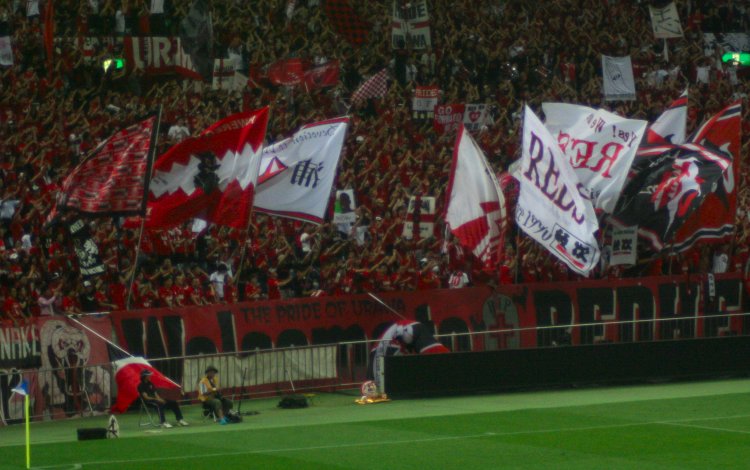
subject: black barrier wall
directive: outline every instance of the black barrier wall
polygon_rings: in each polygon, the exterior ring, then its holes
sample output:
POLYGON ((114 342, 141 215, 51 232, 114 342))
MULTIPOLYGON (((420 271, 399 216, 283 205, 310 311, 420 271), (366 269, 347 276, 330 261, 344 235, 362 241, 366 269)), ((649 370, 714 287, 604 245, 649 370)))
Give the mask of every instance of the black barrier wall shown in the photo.
POLYGON ((750 337, 724 337, 719 338, 688 340, 673 340, 637 343, 606 344, 443 354, 391 356, 385 359, 385 391, 391 398, 401 398, 473 394, 483 392, 549 388, 582 385, 597 385, 641 382, 655 380, 715 378, 725 376, 741 376, 750 374, 750 337))

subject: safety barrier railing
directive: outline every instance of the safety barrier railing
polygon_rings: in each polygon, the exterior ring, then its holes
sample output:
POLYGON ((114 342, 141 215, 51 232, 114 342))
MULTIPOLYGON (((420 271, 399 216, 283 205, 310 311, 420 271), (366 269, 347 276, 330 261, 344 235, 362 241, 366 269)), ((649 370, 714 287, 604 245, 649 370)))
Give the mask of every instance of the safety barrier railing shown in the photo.
MULTIPOLYGON (((149 358, 149 362, 162 373, 182 386, 184 403, 195 402, 198 382, 210 364, 219 370, 219 384, 225 395, 237 400, 295 393, 310 393, 318 391, 332 391, 357 387, 367 379, 370 351, 378 340, 363 340, 329 344, 164 358, 149 358)), ((749 313, 724 314, 616 321, 601 321, 586 323, 499 329, 477 332, 453 332, 436 335, 437 339, 455 352, 483 351, 518 348, 531 342, 518 340, 524 335, 533 335, 537 347, 624 342, 640 342, 742 335, 750 333, 749 313)), ((7 424, 19 422, 23 419, 23 398, 10 392, 22 379, 27 382, 31 399, 31 413, 34 420, 48 420, 107 413, 117 393, 116 382, 110 363, 72 367, 0 370, 0 422, 7 424)))

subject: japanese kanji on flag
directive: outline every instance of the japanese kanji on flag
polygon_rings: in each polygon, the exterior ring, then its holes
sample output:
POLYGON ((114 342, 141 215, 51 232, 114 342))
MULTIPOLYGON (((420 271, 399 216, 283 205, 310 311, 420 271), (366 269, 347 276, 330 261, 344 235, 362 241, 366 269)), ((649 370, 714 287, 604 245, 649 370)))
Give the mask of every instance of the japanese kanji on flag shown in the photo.
POLYGON ((132 403, 139 398, 137 388, 141 380, 140 376, 142 370, 147 370, 151 372, 151 381, 164 397, 168 397, 172 395, 180 393, 181 387, 158 371, 147 361, 141 357, 128 357, 111 362, 117 385, 117 399, 110 409, 114 413, 122 413, 126 412, 132 403))
POLYGON ((335 177, 349 118, 343 117, 314 123, 304 126, 291 137, 280 141, 263 149, 256 197, 253 205, 258 211, 321 224, 329 202, 331 190, 335 177))
POLYGON ((456 143, 454 148, 452 168, 447 193, 447 207, 445 219, 453 235, 484 264, 487 269, 495 268, 502 254, 502 245, 503 229, 507 216, 505 201, 496 177, 481 150, 461 123, 458 128, 456 143))
POLYGON ((130 215, 143 214, 145 207, 145 197, 148 175, 153 157, 154 142, 158 128, 158 116, 155 115, 119 131, 97 146, 95 150, 65 178, 57 198, 57 204, 47 220, 52 220, 58 211, 64 208, 94 215, 130 215))
POLYGON ((601 255, 595 235, 599 227, 591 201, 583 197, 578 190, 579 182, 569 160, 563 153, 559 145, 528 105, 525 110, 521 164, 515 176, 520 180, 520 193, 516 208, 515 220, 520 228, 576 272, 587 275, 596 265, 601 255))
POLYGON ((388 74, 387 69, 383 69, 364 82, 352 95, 351 100, 352 103, 357 103, 370 98, 379 98, 385 96, 388 88, 387 77, 388 79, 388 74))
POLYGON ((268 118, 268 107, 253 111, 234 115, 212 125, 198 137, 185 139, 158 158, 154 165, 154 171, 149 190, 149 198, 145 226, 149 228, 166 228, 177 225, 194 218, 198 218, 218 224, 241 229, 246 228, 252 206, 268 118))

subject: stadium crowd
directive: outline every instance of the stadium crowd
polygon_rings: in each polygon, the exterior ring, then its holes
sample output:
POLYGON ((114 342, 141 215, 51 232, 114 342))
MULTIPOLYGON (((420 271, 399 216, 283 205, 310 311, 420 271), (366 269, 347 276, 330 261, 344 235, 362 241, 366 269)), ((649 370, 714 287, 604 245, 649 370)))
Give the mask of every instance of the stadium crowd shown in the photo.
MULTIPOLYGON (((152 76, 133 69, 115 81, 100 66, 114 52, 103 46, 85 53, 81 38, 135 35, 178 35, 180 22, 190 9, 192 0, 55 0, 54 19, 57 42, 49 61, 43 43, 45 1, 15 1, 0 4, 0 37, 10 36, 14 63, 0 67, 0 320, 18 324, 35 315, 188 305, 362 292, 460 287, 473 283, 543 282, 579 279, 523 233, 509 232, 501 266, 494 272, 483 271, 446 231, 439 214, 431 238, 404 233, 409 197, 436 197, 436 215, 443 212, 455 133, 438 134, 431 120, 415 120, 410 109, 416 85, 439 85, 442 103, 489 103, 492 117, 474 136, 513 197, 513 181, 504 173, 520 153, 521 109, 526 102, 539 112, 543 101, 565 101, 607 108, 623 116, 652 121, 689 86, 689 132, 734 99, 743 99, 743 135, 748 135, 748 83, 743 72, 719 60, 721 49, 704 48, 703 31, 746 31, 750 23, 750 1, 677 1, 685 38, 668 40, 668 59, 663 54, 664 42, 653 37, 646 0, 550 0, 540 3, 517 0, 460 0, 428 3, 433 47, 425 50, 394 49, 391 44, 391 0, 349 2, 358 15, 371 25, 364 44, 354 46, 332 27, 321 0, 213 1, 214 57, 241 56, 241 68, 251 79, 243 91, 225 91, 178 76, 152 76), (107 271, 101 276, 82 278, 71 236, 65 224, 44 225, 62 180, 97 143, 160 104, 164 107, 158 153, 231 113, 271 105, 267 142, 288 136, 302 124, 346 114, 352 116, 335 189, 353 191, 358 221, 345 231, 331 221, 335 191, 331 197, 329 221, 319 226, 255 213, 248 233, 211 224, 197 234, 189 224, 162 231, 141 232, 138 220, 111 217, 86 220, 107 271), (310 91, 275 85, 264 78, 264 68, 275 61, 300 56, 318 64, 336 58, 342 66, 338 85, 310 91), (632 56, 638 94, 636 101, 604 102, 601 87, 600 54, 632 56), (385 97, 352 104, 349 97, 362 82, 387 66, 391 80, 385 97), (697 71, 709 66, 708 78, 697 71)), ((624 269, 603 264, 592 276, 607 277, 744 270, 748 257, 750 190, 748 185, 747 139, 743 139, 736 232, 730 245, 700 245, 685 254, 644 255, 638 265, 624 269)))

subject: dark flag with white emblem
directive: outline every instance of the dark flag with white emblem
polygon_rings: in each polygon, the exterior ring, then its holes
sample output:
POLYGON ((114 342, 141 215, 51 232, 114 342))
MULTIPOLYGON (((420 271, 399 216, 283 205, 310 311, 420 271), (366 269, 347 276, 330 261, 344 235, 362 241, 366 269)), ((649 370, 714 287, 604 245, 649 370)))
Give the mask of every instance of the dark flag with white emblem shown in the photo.
POLYGON ((691 143, 681 145, 660 145, 641 147, 638 160, 634 163, 632 178, 625 187, 612 218, 614 224, 620 226, 638 226, 639 235, 650 242, 654 250, 659 251, 672 244, 675 235, 682 225, 701 205, 708 195, 716 192, 726 171, 731 171, 732 159, 730 155, 708 144, 704 146, 691 143))

